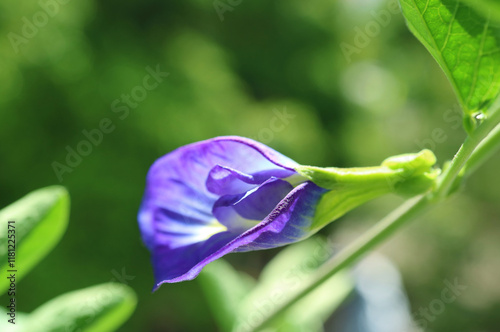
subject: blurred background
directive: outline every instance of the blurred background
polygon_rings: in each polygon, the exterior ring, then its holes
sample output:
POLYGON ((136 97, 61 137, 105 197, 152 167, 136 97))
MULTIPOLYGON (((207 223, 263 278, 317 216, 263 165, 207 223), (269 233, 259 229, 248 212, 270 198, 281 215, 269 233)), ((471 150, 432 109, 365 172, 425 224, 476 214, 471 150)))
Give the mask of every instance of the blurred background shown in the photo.
MULTIPOLYGON (((141 243, 136 216, 143 192, 146 172, 155 159, 182 145, 220 135, 239 135, 257 139, 301 163, 322 166, 375 166, 388 156, 431 148, 441 164, 452 157, 465 137, 461 124, 460 111, 448 81, 429 54, 408 31, 394 1, 342 0, 209 1, 193 0, 98 1, 28 0, 20 2, 0 1, 0 157, 0 206, 5 206, 35 189, 59 183, 70 191, 72 205, 69 226, 59 246, 20 283, 18 296, 19 310, 29 312, 59 294, 114 279, 128 283, 140 297, 135 314, 119 331, 215 331, 217 327, 197 281, 166 285, 152 295, 153 278, 147 249, 141 243)), ((495 182, 500 163, 498 155, 469 179, 465 189, 430 213, 411 223, 377 250, 390 258, 400 271, 413 316, 419 319, 419 308, 428 308, 446 287, 445 280, 468 287, 427 325, 430 331, 497 331, 500 324, 500 265, 498 261, 500 250, 500 191, 495 182)), ((398 197, 385 197, 357 209, 321 231, 341 246, 348 243, 403 201, 398 197)), ((280 249, 227 256, 228 260, 238 269, 257 277, 262 268, 280 249)))

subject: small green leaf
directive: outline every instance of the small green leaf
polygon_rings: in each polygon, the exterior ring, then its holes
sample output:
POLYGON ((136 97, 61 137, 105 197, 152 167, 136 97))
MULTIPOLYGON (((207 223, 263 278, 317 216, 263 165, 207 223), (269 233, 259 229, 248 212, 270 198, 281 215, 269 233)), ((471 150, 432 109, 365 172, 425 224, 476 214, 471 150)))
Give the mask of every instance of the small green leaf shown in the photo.
MULTIPOLYGON (((0 267, 2 271, 15 270, 17 282, 33 268, 59 241, 66 229, 69 213, 69 196, 65 188, 58 186, 53 186, 34 191, 0 211, 0 219, 1 223, 0 232, 0 267), (15 262, 8 263, 8 256, 13 257, 11 252, 15 252, 15 262), (15 230, 15 251, 7 251, 12 248, 15 230), (16 223, 7 223, 14 220, 16 223)), ((9 280, 5 278, 0 278, 0 295, 9 287, 9 280)))
POLYGON ((137 301, 134 291, 129 287, 122 284, 114 283, 107 283, 64 294, 53 299, 43 305, 30 314, 25 329, 21 332, 110 332, 114 331, 126 321, 135 309, 137 301))
MULTIPOLYGON (((239 313, 234 331, 247 331, 260 322, 266 314, 296 294, 322 263, 331 257, 333 250, 332 245, 320 237, 315 237, 285 248, 270 262, 266 266, 262 272, 257 285, 239 307, 239 313)), ((321 331, 324 322, 347 297, 353 291, 353 282, 346 272, 340 272, 326 281, 320 286, 295 304, 273 323, 266 331, 278 332, 291 331, 321 331)))
POLYGON ((491 18, 482 16, 462 1, 452 0, 400 0, 402 9, 410 29, 429 51, 441 67, 450 81, 464 110, 466 117, 471 117, 474 112, 486 110, 500 93, 500 30, 498 24, 492 21, 491 18))
POLYGON ((248 275, 234 270, 232 266, 224 260, 220 259, 211 263, 205 267, 197 279, 199 281, 203 291, 212 310, 215 318, 221 331, 231 331, 235 321, 239 305, 245 297, 255 285, 255 281, 248 275))

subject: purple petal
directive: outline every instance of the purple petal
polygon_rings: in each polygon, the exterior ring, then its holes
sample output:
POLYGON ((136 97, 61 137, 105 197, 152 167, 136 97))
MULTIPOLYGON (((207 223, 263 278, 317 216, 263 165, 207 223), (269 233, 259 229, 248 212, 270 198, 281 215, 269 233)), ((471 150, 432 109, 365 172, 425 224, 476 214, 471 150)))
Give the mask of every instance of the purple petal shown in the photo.
POLYGON ((306 182, 298 186, 285 197, 267 217, 265 220, 249 232, 254 233, 259 235, 253 241, 245 243, 238 247, 235 251, 240 252, 273 248, 296 242, 304 239, 312 235, 311 227, 316 209, 320 199, 328 190, 320 187, 311 182, 306 182))
POLYGON ((206 183, 207 189, 212 193, 219 195, 231 195, 240 194, 252 189, 257 185, 260 185, 272 177, 277 178, 285 178, 292 175, 288 169, 272 169, 256 172, 252 174, 247 174, 229 167, 217 165, 209 173, 206 183))
POLYGON ((255 185, 262 183, 253 176, 225 166, 216 165, 210 172, 206 182, 206 186, 209 192, 219 195, 231 195, 243 193, 255 187, 255 185))
POLYGON ((196 277, 205 265, 231 252, 255 250, 278 247, 304 239, 311 235, 310 228, 318 201, 326 191, 311 182, 306 182, 293 189, 274 209, 264 220, 252 228, 239 235, 229 232, 222 232, 214 235, 206 241, 178 248, 173 250, 167 246, 156 246, 153 257, 155 269, 156 290, 161 284, 190 280, 196 277))
POLYGON ((293 170, 297 163, 264 145, 249 139, 233 136, 215 138, 181 147, 157 160, 152 166, 147 177, 146 190, 138 217, 143 240, 151 251, 158 246, 175 247, 184 246, 196 239, 203 238, 202 234, 214 235, 214 217, 212 213, 212 207, 219 196, 208 190, 206 183, 210 172, 217 166, 221 166, 230 169, 236 170, 242 174, 249 174, 258 182, 262 180, 260 174, 276 174, 280 177, 287 177, 297 173, 293 170), (192 228, 193 233, 189 235, 189 228, 181 227, 187 225, 197 225, 192 228))
POLYGON ((217 220, 231 232, 240 234, 255 226, 270 214, 270 213, 277 205, 294 187, 287 182, 276 178, 271 178, 258 187, 243 194, 235 195, 225 195, 218 199, 215 203, 212 211, 217 220))
POLYGON ((240 195, 227 195, 222 197, 214 204, 213 213, 222 224, 229 227, 230 220, 225 220, 221 217, 219 218, 220 212, 228 209, 232 210, 240 216, 246 219, 262 221, 293 188, 293 186, 287 182, 276 178, 271 178, 260 186, 252 190, 240 195))

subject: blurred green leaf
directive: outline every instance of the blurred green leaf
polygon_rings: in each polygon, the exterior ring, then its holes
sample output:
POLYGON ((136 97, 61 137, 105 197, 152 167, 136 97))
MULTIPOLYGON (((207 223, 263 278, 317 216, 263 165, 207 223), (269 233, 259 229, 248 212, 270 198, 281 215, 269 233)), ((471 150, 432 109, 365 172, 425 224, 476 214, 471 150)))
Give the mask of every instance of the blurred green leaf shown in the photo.
POLYGON ((88 332, 109 332, 114 331, 127 320, 134 310, 136 306, 137 300, 135 293, 131 288, 122 284, 114 283, 107 283, 60 295, 44 304, 29 315, 24 332, 71 332, 75 331, 88 332))
MULTIPOLYGON (((69 213, 69 196, 65 188, 60 186, 53 186, 36 190, 10 205, 0 211, 0 220, 2 224, 0 231, 0 266, 2 271, 9 270, 16 270, 16 283, 30 271, 59 241, 66 229, 69 213), (15 239, 15 266, 8 266, 8 221, 14 221, 15 239)), ((8 288, 9 280, 5 278, 0 278, 0 295, 8 288)))
MULTIPOLYGON (((287 299, 300 290, 305 282, 324 261, 331 257, 333 249, 329 243, 320 237, 316 237, 288 247, 281 251, 272 261, 267 264, 260 277, 257 285, 240 306, 238 319, 234 331, 245 331, 258 324, 267 312, 273 310, 287 299)), ((269 331, 283 332, 308 331, 321 331, 324 322, 347 297, 353 289, 353 283, 346 272, 341 272, 332 277, 293 306, 281 317, 269 327, 269 331)))
POLYGON ((462 1, 467 3, 471 7, 476 10, 481 14, 486 17, 491 17, 491 19, 500 22, 500 2, 497 0, 455 0, 458 1, 462 1))
POLYGON ((500 91, 500 30, 497 25, 488 18, 481 16, 467 5, 462 2, 454 0, 400 0, 401 6, 409 28, 431 53, 443 70, 453 86, 464 111, 468 115, 486 109, 498 95, 500 91))
POLYGON ((219 327, 223 331, 231 331, 234 324, 238 308, 243 299, 255 285, 255 281, 249 275, 234 270, 230 264, 221 259, 213 262, 206 267, 204 269, 197 279, 200 283, 209 304, 212 310, 219 327))

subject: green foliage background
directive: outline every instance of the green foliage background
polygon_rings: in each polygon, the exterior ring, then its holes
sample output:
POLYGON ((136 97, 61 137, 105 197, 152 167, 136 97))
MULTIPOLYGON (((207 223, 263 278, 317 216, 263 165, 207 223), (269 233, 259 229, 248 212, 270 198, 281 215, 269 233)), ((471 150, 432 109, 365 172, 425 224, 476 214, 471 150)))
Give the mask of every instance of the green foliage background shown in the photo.
MULTIPOLYGON (((215 323, 196 281, 164 286, 156 293, 150 294, 153 283, 149 254, 141 243, 136 220, 148 168, 155 159, 181 145, 220 135, 239 135, 259 139, 301 163, 322 166, 377 166, 386 156, 432 148, 441 162, 451 157, 465 137, 456 100, 446 78, 428 52, 407 30, 401 14, 389 14, 390 22, 347 59, 340 48, 341 42, 356 46, 357 33, 375 22, 374 14, 388 9, 391 2, 362 0, 314 1, 284 0, 244 0, 220 19, 211 1, 72 1, 58 5, 57 13, 16 51, 7 37, 11 32, 22 35, 23 17, 33 22, 33 16, 42 9, 36 0, 15 3, 0 1, 0 157, 0 206, 5 206, 34 189, 59 183, 52 162, 65 163, 68 146, 74 150, 85 137, 81 131, 96 129, 103 118, 110 118, 115 128, 69 173, 64 174, 61 184, 67 187, 73 201, 68 229, 60 244, 19 283, 19 310, 29 312, 56 295, 114 279, 123 272, 135 278, 126 280, 139 296, 137 311, 119 331, 190 331, 215 330, 215 323), (141 83, 148 73, 145 68, 158 66, 171 74, 122 120, 112 109, 112 103, 141 83), (275 116, 286 111, 291 116, 280 130, 272 131, 275 116)), ((499 326, 500 296, 498 253, 500 249, 500 191, 496 185, 500 159, 498 155, 469 180, 466 189, 438 209, 412 223, 380 249, 400 266, 414 312, 440 296, 444 279, 457 279, 469 288, 429 325, 436 331, 489 331, 499 326)), ((346 244, 401 201, 390 196, 359 208, 324 230, 325 234, 333 233, 339 244, 346 244)), ((237 268, 256 275, 276 250, 227 257, 237 268)))

